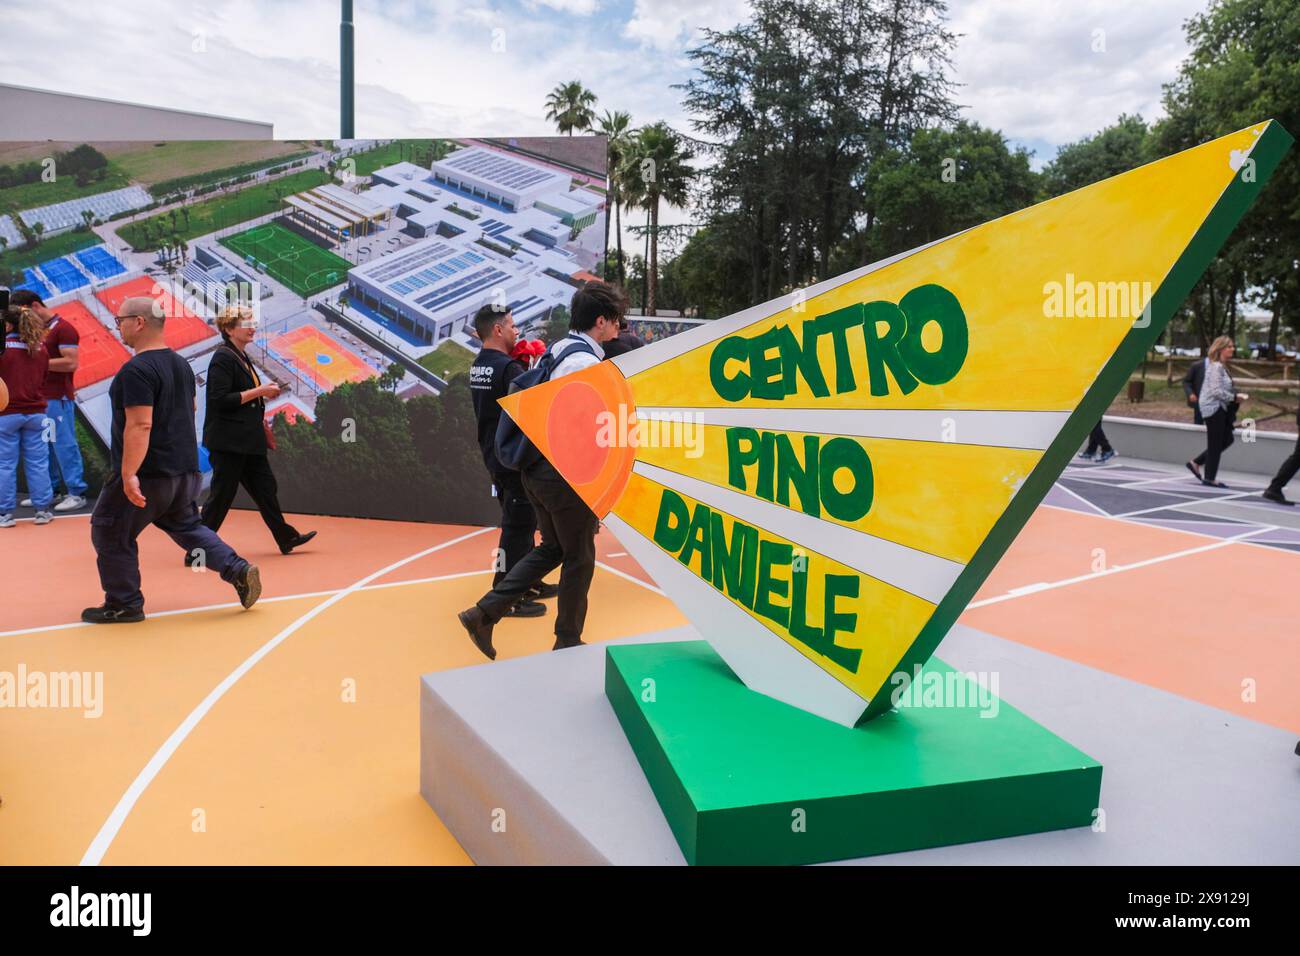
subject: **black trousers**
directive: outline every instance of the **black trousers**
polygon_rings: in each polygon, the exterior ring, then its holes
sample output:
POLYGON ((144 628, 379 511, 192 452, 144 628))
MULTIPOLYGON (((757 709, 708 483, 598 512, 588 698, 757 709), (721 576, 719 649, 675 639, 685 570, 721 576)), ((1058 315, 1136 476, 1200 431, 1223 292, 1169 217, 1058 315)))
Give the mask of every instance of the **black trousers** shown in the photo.
POLYGON ((1300 438, 1298 438, 1295 448, 1283 464, 1278 472, 1269 485, 1270 490, 1280 493, 1285 485, 1291 481, 1300 470, 1300 438))
POLYGON ((209 459, 212 465, 212 475, 208 498, 202 510, 202 523, 214 531, 219 530, 231 507, 241 484, 247 490, 278 545, 283 548, 298 535, 297 530, 285 521, 278 500, 278 486, 266 454, 243 454, 234 452, 209 450, 209 459))
POLYGON ((493 581, 494 587, 502 581, 510 570, 534 547, 537 524, 536 514, 524 488, 520 473, 512 471, 491 473, 501 509, 501 520, 497 559, 494 565, 497 569, 493 581))
MULTIPOLYGON (((1232 418, 1227 420, 1226 437, 1224 438, 1220 448, 1220 454, 1234 443, 1234 438, 1232 426, 1235 420, 1235 414, 1232 418)), ((1199 423, 1207 425, 1207 449, 1203 451, 1192 460, 1199 466, 1205 466, 1209 454, 1208 443, 1208 420, 1204 419, 1199 423)))
POLYGON ((1112 450, 1110 445, 1103 430, 1101 421, 1098 421, 1090 433, 1089 440, 1086 450, 1086 454, 1093 455, 1099 448, 1103 451, 1108 451, 1112 450))
POLYGON ((1206 481, 1213 482, 1216 478, 1222 452, 1232 443, 1232 421, 1227 410, 1222 408, 1204 419, 1207 433, 1207 448, 1203 456, 1198 456, 1197 463, 1204 466, 1203 474, 1206 481))
POLYGON ((574 644, 581 638, 588 605, 588 594, 595 567, 595 538, 599 525, 597 517, 548 462, 543 461, 522 474, 522 483, 534 509, 541 542, 516 563, 501 581, 477 602, 489 621, 495 623, 517 602, 526 590, 557 566, 561 568, 555 627, 555 634, 562 644, 574 644))
POLYGON ((201 475, 196 472, 184 476, 140 478, 141 491, 147 501, 143 508, 137 507, 126 498, 120 475, 114 473, 104 485, 91 516, 91 540, 96 551, 100 580, 108 603, 123 608, 142 609, 144 604, 136 538, 152 523, 166 533, 191 556, 202 557, 206 567, 216 571, 228 582, 236 580, 248 562, 241 558, 213 531, 201 524, 197 503, 201 487, 201 475))

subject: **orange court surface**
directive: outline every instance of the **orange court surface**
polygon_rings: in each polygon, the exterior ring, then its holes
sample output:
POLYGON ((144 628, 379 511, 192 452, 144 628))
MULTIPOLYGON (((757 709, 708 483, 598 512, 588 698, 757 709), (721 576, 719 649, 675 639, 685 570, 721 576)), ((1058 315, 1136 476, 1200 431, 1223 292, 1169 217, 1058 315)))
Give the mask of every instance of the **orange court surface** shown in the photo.
POLYGON ((303 325, 290 331, 276 335, 267 344, 267 348, 283 362, 296 368, 310 379, 321 390, 328 391, 345 382, 360 382, 379 374, 376 370, 353 352, 311 325, 303 325))
MULTIPOLYGON (((300 552, 281 557, 255 512, 234 511, 221 534, 263 571, 264 597, 250 612, 240 609, 230 588, 213 573, 187 570, 175 545, 153 528, 140 537, 147 621, 102 628, 78 623, 79 610, 101 600, 85 515, 0 532, 5 589, 0 640, 0 671, 102 673, 99 714, 50 707, 0 710, 0 864, 464 864, 471 861, 419 794, 419 675, 485 663, 454 618, 489 588, 496 529, 308 516, 290 520, 320 536, 300 552)), ((1300 537, 1246 491, 1232 492, 1234 512, 1258 507, 1258 520, 1212 518, 1213 504, 1176 474, 1126 465, 1070 467, 968 608, 961 622, 1029 648, 1220 710, 1223 716, 1300 733, 1300 644, 1295 639, 1295 583, 1300 574, 1300 537), (1242 694, 1242 674, 1258 679, 1257 695, 1242 694)), ((608 532, 601 531, 585 639, 589 644, 687 623, 608 532)), ((544 618, 503 620, 495 635, 501 659, 550 652, 554 604, 544 618)))
POLYGON ((74 377, 74 388, 80 389, 113 376, 131 356, 114 334, 79 301, 72 300, 59 305, 56 310, 60 318, 72 324, 79 334, 79 362, 74 377))
POLYGON ((166 317, 164 337, 168 347, 178 351, 217 334, 216 330, 171 295, 163 286, 150 276, 140 276, 127 281, 98 291, 94 294, 115 316, 123 300, 130 297, 146 296, 159 301, 166 317))

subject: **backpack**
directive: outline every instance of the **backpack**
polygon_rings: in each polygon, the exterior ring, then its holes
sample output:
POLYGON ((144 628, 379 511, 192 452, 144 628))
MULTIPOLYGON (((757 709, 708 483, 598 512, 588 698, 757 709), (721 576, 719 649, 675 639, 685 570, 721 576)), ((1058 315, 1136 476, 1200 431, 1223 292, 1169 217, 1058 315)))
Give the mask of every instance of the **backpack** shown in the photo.
MULTIPOLYGON (((504 409, 499 420, 495 441, 497 457, 504 467, 517 471, 525 471, 543 457, 541 453, 504 409)), ((577 344, 568 347, 557 360, 553 346, 539 359, 536 365, 516 377, 509 386, 508 393, 511 394, 549 381, 555 368, 562 359, 575 352, 583 352, 595 356, 595 352, 586 341, 575 336, 570 336, 560 341, 572 341, 577 344)))

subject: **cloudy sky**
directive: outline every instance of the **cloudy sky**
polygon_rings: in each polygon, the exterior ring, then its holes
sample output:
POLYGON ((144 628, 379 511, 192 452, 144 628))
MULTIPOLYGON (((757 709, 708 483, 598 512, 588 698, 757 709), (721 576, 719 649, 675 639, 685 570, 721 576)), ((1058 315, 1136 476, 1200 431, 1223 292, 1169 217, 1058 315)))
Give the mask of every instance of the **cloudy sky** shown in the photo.
MULTIPOLYGON (((405 135, 544 134, 553 131, 544 119, 543 96, 558 82, 576 77, 599 95, 598 107, 628 110, 636 123, 662 119, 687 127, 674 85, 690 75, 686 52, 704 27, 725 28, 744 18, 747 4, 738 0, 357 0, 357 136, 405 135)), ((5 42, 0 47, 0 82, 274 122, 280 138, 324 137, 337 134, 338 1, 334 0, 117 0, 108 6, 75 0, 6 0, 5 42)), ((1208 0, 951 0, 952 27, 962 36, 954 60, 968 117, 1003 130, 1009 138, 1036 151, 1036 165, 1050 158, 1056 146, 1094 131, 1125 111, 1157 116, 1161 85, 1172 77, 1185 48, 1181 24, 1208 0)))

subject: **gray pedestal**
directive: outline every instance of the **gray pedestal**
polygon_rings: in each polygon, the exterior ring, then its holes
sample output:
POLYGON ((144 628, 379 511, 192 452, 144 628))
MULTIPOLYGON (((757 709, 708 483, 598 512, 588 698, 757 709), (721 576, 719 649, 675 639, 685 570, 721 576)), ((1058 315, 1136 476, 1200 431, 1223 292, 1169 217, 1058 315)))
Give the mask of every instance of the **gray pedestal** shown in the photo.
MULTIPOLYGON (((1105 831, 1077 829, 873 857, 857 862, 881 864, 1294 864, 1300 857, 1300 802, 1296 801, 1295 735, 958 625, 942 644, 940 657, 958 669, 999 672, 1000 696, 1103 763, 1102 803, 1105 831)), ((421 678, 421 793, 472 858, 479 864, 682 864, 684 859, 604 693, 604 645, 595 645, 426 675, 421 678)), ((625 643, 698 639, 692 627, 627 639, 625 643)))

